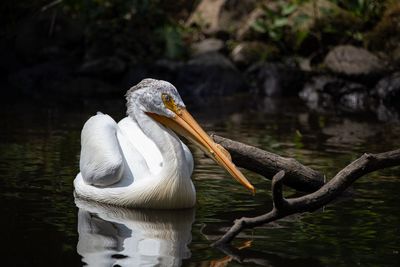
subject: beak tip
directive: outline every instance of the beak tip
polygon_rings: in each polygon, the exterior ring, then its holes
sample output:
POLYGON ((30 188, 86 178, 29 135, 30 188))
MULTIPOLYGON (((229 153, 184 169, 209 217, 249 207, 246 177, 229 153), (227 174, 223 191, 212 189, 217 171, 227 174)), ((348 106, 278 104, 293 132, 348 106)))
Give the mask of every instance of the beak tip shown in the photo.
POLYGON ((256 192, 256 190, 253 186, 251 189, 251 191, 253 196, 255 196, 256 192))

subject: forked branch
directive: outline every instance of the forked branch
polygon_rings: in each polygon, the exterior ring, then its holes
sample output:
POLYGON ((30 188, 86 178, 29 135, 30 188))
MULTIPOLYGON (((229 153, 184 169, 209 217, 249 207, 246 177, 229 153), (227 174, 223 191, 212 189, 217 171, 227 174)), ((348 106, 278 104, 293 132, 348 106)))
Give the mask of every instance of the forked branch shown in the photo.
POLYGON ((400 149, 377 154, 365 154, 345 167, 332 179, 318 190, 312 193, 296 198, 287 199, 283 197, 282 186, 287 178, 284 170, 282 170, 275 174, 272 180, 272 189, 273 209, 269 212, 263 215, 251 218, 244 217, 235 221, 234 224, 214 245, 219 246, 229 243, 242 231, 245 229, 256 227, 282 218, 296 213, 309 212, 313 211, 327 204, 343 193, 354 181, 366 174, 381 169, 396 166, 400 166, 400 149))

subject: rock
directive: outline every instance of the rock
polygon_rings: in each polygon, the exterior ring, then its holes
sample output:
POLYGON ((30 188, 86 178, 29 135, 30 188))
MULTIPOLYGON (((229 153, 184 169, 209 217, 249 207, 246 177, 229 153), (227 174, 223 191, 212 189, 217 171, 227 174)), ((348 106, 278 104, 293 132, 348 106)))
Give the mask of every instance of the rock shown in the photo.
POLYGON ((377 110, 378 118, 385 121, 390 120, 399 120, 400 116, 400 72, 396 72, 386 77, 385 77, 378 82, 372 92, 373 96, 378 99, 379 103, 377 110))
POLYGON ((338 46, 331 50, 324 59, 324 63, 327 68, 334 72, 347 75, 366 75, 379 73, 383 71, 385 64, 376 56, 370 52, 362 48, 355 47, 350 45, 341 45, 343 46, 338 46))
POLYGON ((192 55, 195 56, 203 53, 214 52, 220 52, 224 47, 224 43, 222 40, 214 38, 208 38, 196 43, 193 43, 191 46, 192 55))
POLYGON ((299 93, 299 97, 306 102, 309 108, 315 110, 321 110, 332 109, 334 106, 334 100, 332 95, 328 93, 324 92, 326 85, 330 85, 332 83, 336 81, 336 79, 332 77, 326 76, 321 76, 317 77, 313 77, 311 81, 307 82, 304 87, 299 93))
POLYGON ((190 16, 186 23, 188 26, 193 25, 200 27, 201 31, 207 34, 215 34, 221 32, 225 32, 230 33, 235 32, 247 14, 254 9, 257 1, 255 0, 242 1, 232 0, 202 0, 190 16))
POLYGON ((102 77, 109 77, 117 75, 122 73, 125 69, 126 65, 123 61, 116 57, 105 57, 100 59, 90 60, 86 62, 85 62, 79 67, 78 72, 82 74, 97 76, 102 77))
POLYGON ((309 72, 313 71, 313 68, 311 64, 311 58, 297 57, 296 60, 298 65, 300 69, 300 70, 304 71, 309 72))
POLYGON ((353 113, 359 113, 371 111, 369 109, 370 97, 369 99, 368 89, 362 86, 359 85, 361 84, 355 84, 351 83, 348 85, 350 90, 354 90, 355 91, 350 91, 339 98, 338 106, 337 107, 342 110, 346 112, 353 113))
POLYGON ((248 65, 252 63, 260 62, 261 61, 265 61, 274 57, 278 54, 279 50, 275 46, 256 41, 251 42, 242 42, 237 45, 233 50, 230 55, 231 58, 235 64, 242 65, 248 65))
POLYGON ((244 90, 248 87, 242 75, 230 61, 224 56, 218 53, 204 53, 190 60, 185 64, 179 68, 176 84, 182 95, 186 95, 208 99, 213 96, 228 96, 244 90))
POLYGON ((271 96, 290 96, 297 95, 298 93, 303 87, 306 77, 305 73, 299 70, 298 68, 289 66, 279 63, 260 63, 252 66, 246 71, 249 79, 250 80, 255 82, 257 89, 262 95, 271 96))
POLYGON ((378 97, 385 105, 395 107, 400 110, 400 72, 396 72, 379 81, 374 90, 374 91, 378 97))
POLYGON ((320 110, 338 110, 353 113, 365 112, 369 111, 371 100, 369 96, 368 90, 364 85, 329 76, 315 76, 308 82, 306 84, 303 89, 299 94, 300 98, 304 100, 311 109, 320 110))
POLYGON ((375 93, 383 104, 389 107, 392 107, 400 111, 400 72, 396 72, 380 80, 377 84, 374 89, 374 93, 375 93))
POLYGON ((387 121, 390 120, 399 120, 400 116, 400 72, 396 72, 380 80, 374 88, 370 90, 361 84, 330 76, 319 76, 313 77, 311 81, 307 83, 299 94, 300 98, 304 100, 310 108, 321 111, 334 110, 342 111, 350 113, 363 113, 367 112, 376 113, 379 120, 387 121))

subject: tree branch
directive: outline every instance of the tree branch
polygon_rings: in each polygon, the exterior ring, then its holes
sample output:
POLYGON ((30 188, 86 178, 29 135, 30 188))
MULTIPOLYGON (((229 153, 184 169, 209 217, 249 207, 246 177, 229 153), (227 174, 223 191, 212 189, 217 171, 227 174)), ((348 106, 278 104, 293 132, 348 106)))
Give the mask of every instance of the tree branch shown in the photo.
POLYGON ((215 142, 221 145, 230 152, 233 161, 236 165, 260 174, 269 179, 282 169, 285 173, 284 184, 299 191, 308 192, 313 192, 319 189, 324 183, 324 178, 322 174, 308 167, 303 165, 293 158, 288 158, 284 157, 235 141, 213 134, 211 136, 215 142))
POLYGON ((283 183, 282 185, 285 175, 285 171, 281 170, 273 177, 272 182, 271 191, 272 189, 272 196, 274 207, 278 210, 280 210, 287 206, 287 202, 285 198, 284 200, 283 193, 283 183))
POLYGON ((342 169, 337 175, 315 192, 297 198, 285 199, 282 193, 282 183, 285 183, 287 177, 284 171, 280 171, 272 178, 272 195, 274 206, 270 212, 263 215, 251 218, 244 217, 235 221, 233 226, 217 241, 213 244, 216 246, 222 246, 231 242, 242 230, 262 225, 296 213, 308 212, 313 211, 327 204, 343 193, 352 183, 364 175, 380 169, 396 166, 400 166, 400 149, 377 154, 365 154, 342 169))

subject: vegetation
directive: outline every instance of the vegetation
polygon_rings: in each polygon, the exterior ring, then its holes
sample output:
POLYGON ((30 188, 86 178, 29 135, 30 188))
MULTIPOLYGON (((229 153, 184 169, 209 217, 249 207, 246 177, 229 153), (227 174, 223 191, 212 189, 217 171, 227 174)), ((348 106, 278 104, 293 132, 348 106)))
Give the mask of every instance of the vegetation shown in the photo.
MULTIPOLYGON (((345 1, 341 0, 281 0, 272 5, 268 3, 261 6, 265 15, 257 19, 252 26, 254 30, 264 35, 270 41, 278 45, 286 51, 298 51, 303 50, 313 42, 318 44, 320 50, 330 45, 345 43, 351 43, 364 44, 365 40, 365 34, 372 30, 374 26, 378 23, 385 9, 392 1, 358 0, 345 1)), ((311 47, 316 47, 311 44, 311 47)))
MULTIPOLYGON (((146 1, 140 0, 117 0, 113 1, 103 0, 90 0, 20 1, 16 4, 8 0, 3 3, 3 27, 2 35, 10 36, 15 35, 18 30, 19 22, 30 15, 52 17, 57 12, 57 19, 63 16, 68 20, 75 21, 83 31, 85 47, 85 57, 89 59, 113 55, 120 56, 133 62, 151 61, 161 57, 173 59, 182 59, 187 57, 189 44, 199 36, 204 39, 204 33, 198 28, 192 28, 184 23, 199 1, 189 0, 169 1, 153 0, 146 1)), ((309 55, 312 51, 325 50, 329 46, 337 44, 350 43, 366 46, 371 43, 375 47, 379 47, 370 37, 379 35, 379 33, 369 34, 380 21, 387 7, 394 5, 396 1, 392 0, 379 1, 375 0, 278 0, 276 1, 259 1, 259 8, 263 10, 263 15, 257 18, 251 26, 252 30, 258 34, 256 39, 274 44, 285 54, 296 53, 309 55)), ((229 33, 228 49, 230 43, 236 43, 235 36, 229 33)), ((52 23, 50 18, 48 24, 52 23)))

